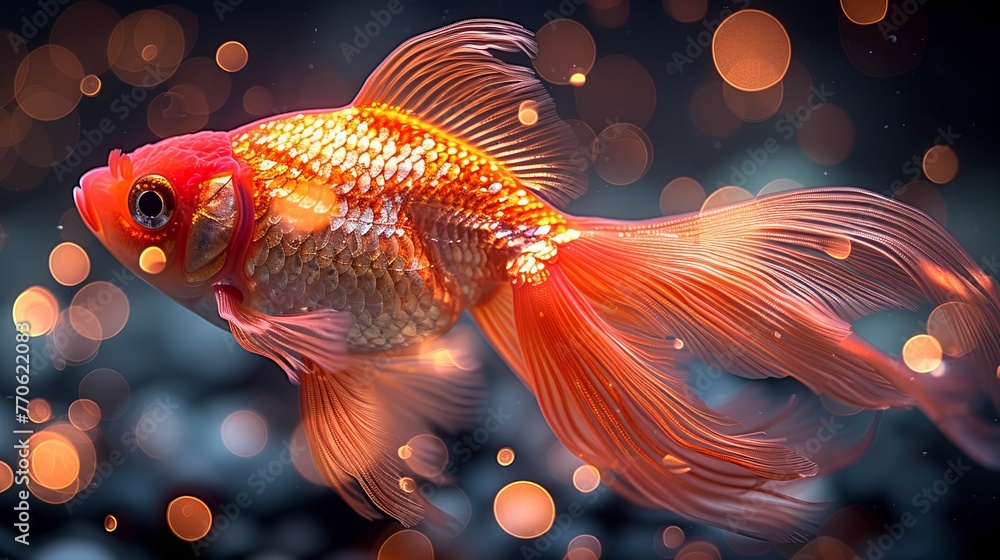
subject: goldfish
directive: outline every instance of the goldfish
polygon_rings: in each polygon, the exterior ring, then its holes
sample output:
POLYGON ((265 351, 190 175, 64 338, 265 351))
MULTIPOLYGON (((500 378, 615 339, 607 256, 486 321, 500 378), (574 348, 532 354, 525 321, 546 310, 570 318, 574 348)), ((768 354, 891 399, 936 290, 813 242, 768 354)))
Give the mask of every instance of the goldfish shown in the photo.
POLYGON ((536 396, 546 421, 565 448, 604 474, 603 481, 633 502, 762 539, 795 542, 814 529, 817 505, 792 495, 797 482, 823 474, 865 451, 874 427, 844 445, 833 440, 819 452, 803 444, 817 435, 816 417, 795 402, 775 413, 767 399, 747 398, 721 408, 710 407, 691 389, 690 366, 698 361, 744 379, 793 377, 812 392, 866 410, 918 407, 971 458, 991 468, 1000 467, 1000 426, 975 414, 980 403, 1000 404, 1000 298, 997 287, 945 228, 922 212, 895 200, 858 188, 825 187, 783 192, 701 212, 636 221, 573 216, 563 208, 587 188, 586 167, 579 165, 577 140, 530 67, 494 57, 496 51, 536 56, 533 33, 512 22, 481 19, 458 22, 407 40, 381 63, 349 106, 271 116, 230 131, 201 131, 110 155, 108 165, 87 172, 72 193, 82 219, 113 256, 150 284, 232 334, 243 348, 273 360, 300 388, 301 415, 314 461, 326 483, 366 519, 389 515, 408 527, 435 513, 425 496, 399 483, 408 473, 395 452, 413 430, 452 428, 475 412, 478 387, 473 375, 459 368, 434 369, 435 341, 467 310, 491 345, 536 396), (961 305, 952 329, 966 350, 945 355, 943 375, 916 373, 851 330, 853 321, 881 311, 918 308, 929 303, 961 305), (526 102, 538 113, 529 125, 517 117, 526 102))

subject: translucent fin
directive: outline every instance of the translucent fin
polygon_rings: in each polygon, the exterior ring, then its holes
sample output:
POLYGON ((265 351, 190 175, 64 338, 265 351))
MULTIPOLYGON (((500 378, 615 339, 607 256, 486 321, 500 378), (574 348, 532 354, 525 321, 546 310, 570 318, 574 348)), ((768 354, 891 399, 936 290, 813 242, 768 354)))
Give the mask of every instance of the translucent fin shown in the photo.
POLYGON ((338 371, 347 366, 347 333, 351 325, 351 314, 327 310, 284 316, 272 316, 257 312, 242 305, 242 296, 236 289, 229 286, 220 285, 215 288, 219 315, 228 322, 235 339, 248 351, 270 358, 281 367, 293 382, 299 382, 299 373, 307 370, 306 359, 327 371, 338 371))
POLYGON ((877 411, 863 411, 847 416, 835 414, 823 406, 819 397, 800 387, 798 391, 790 393, 757 381, 746 381, 727 398, 725 402, 714 407, 719 412, 741 421, 742 429, 763 432, 784 442, 790 449, 816 463, 819 468, 819 475, 826 475, 853 464, 867 451, 873 441, 881 413, 877 411))
POLYGON ((405 492, 399 482, 404 475, 396 453, 398 438, 391 428, 382 402, 374 396, 375 373, 363 367, 353 367, 330 373, 313 366, 303 374, 300 393, 303 424, 317 468, 325 481, 359 514, 368 519, 382 518, 372 504, 407 526, 415 525, 422 519, 425 511, 422 496, 417 492, 405 492))
POLYGON ((471 309, 470 312, 477 325, 503 360, 528 386, 530 390, 535 391, 532 378, 524 362, 515 324, 512 287, 507 285, 496 290, 488 300, 471 309))
POLYGON ((469 345, 471 341, 453 331, 421 346, 417 353, 405 356, 377 355, 369 360, 379 375, 375 388, 377 396, 384 404, 392 422, 402 440, 437 428, 453 434, 472 425, 481 415, 480 403, 483 396, 483 381, 479 366, 478 348, 469 345))
POLYGON ((676 335, 701 361, 747 378, 793 376, 818 393, 825 393, 842 402, 871 409, 917 405, 960 447, 985 466, 1000 467, 1000 426, 977 419, 972 411, 986 398, 1000 403, 1000 380, 995 376, 1000 359, 1000 300, 996 286, 940 224, 909 206, 860 189, 824 188, 781 193, 702 213, 655 221, 626 223, 610 220, 578 219, 574 226, 585 233, 579 239, 559 249, 559 262, 571 284, 585 290, 590 300, 609 300, 598 309, 621 324, 631 315, 638 331, 652 340, 676 335), (931 375, 914 373, 897 359, 885 355, 851 332, 850 323, 866 314, 902 308, 914 310, 929 301, 937 304, 957 300, 971 309, 961 334, 975 349, 959 359, 945 358, 945 376, 954 379, 949 391, 933 390, 941 385, 931 375))
POLYGON ((368 519, 382 518, 379 509, 409 527, 428 517, 431 522, 445 528, 457 525, 458 521, 429 503, 419 491, 405 489, 401 481, 405 474, 396 451, 411 436, 437 427, 458 430, 476 418, 480 384, 475 362, 460 350, 446 348, 447 339, 408 355, 347 354, 346 333, 351 323, 349 314, 329 310, 274 317, 241 306, 239 292, 228 286, 216 287, 219 315, 228 321, 235 338, 245 349, 272 359, 282 367, 293 381, 301 381, 301 411, 314 462, 326 482, 358 513, 368 519))
POLYGON ((355 106, 381 103, 411 111, 421 120, 471 144, 498 160, 527 186, 536 190, 554 204, 562 205, 586 191, 586 167, 573 160, 572 155, 579 145, 570 128, 558 118, 553 102, 530 68, 504 63, 488 51, 522 52, 533 58, 538 51, 531 32, 516 24, 500 20, 476 19, 453 24, 410 39, 391 53, 371 75, 354 101, 355 106), (537 114, 537 122, 530 125, 521 124, 519 114, 522 104, 528 104, 537 114))
POLYGON ((543 414, 566 447, 592 465, 616 473, 643 502, 665 507, 694 519, 717 524, 746 494, 762 492, 779 503, 767 515, 778 514, 779 520, 750 522, 739 531, 776 540, 793 539, 789 529, 809 510, 772 488, 763 489, 763 482, 794 480, 817 473, 817 465, 760 433, 730 433, 736 422, 708 409, 666 364, 654 364, 632 351, 620 332, 601 318, 579 286, 573 285, 561 267, 565 259, 560 258, 545 282, 514 287, 514 309, 518 335, 531 382, 536 389, 543 414))
MULTIPOLYGON (((479 374, 470 365, 456 360, 442 348, 432 346, 417 354, 402 356, 383 354, 353 355, 344 370, 331 373, 314 368, 304 375, 300 396, 303 421, 315 462, 324 480, 362 516, 371 519, 382 517, 371 504, 409 527, 424 519, 441 528, 453 528, 461 523, 433 505, 418 490, 405 488, 401 480, 408 475, 416 475, 405 468, 398 455, 398 449, 414 435, 427 432, 433 426, 454 430, 461 429, 478 417, 478 400, 481 395, 479 374)), ((443 475, 432 479, 437 485, 449 482, 443 475)))

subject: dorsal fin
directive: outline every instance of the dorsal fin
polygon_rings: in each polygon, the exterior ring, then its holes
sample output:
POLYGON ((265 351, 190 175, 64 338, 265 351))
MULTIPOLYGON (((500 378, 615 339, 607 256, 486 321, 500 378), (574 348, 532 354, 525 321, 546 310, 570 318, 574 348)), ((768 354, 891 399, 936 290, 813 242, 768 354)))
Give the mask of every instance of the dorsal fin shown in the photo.
POLYGON ((456 23, 412 38, 393 51, 371 75, 354 101, 355 106, 382 103, 410 111, 422 120, 472 144, 498 160, 526 186, 537 191, 553 203, 562 205, 586 191, 586 159, 572 157, 579 145, 572 130, 557 116, 554 103, 530 68, 505 63, 491 55, 490 49, 509 52, 523 52, 533 58, 538 48, 531 32, 514 23, 490 19, 476 19, 456 23), (537 123, 526 125, 519 120, 519 109, 526 101, 537 111, 537 123))

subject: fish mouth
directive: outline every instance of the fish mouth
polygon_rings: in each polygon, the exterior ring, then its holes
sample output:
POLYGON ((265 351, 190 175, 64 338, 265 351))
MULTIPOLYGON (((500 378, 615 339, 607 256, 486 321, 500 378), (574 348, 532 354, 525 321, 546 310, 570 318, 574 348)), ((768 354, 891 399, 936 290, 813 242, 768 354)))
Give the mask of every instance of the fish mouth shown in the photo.
POLYGON ((73 191, 74 202, 83 220, 89 229, 97 236, 100 232, 100 223, 96 216, 96 212, 90 204, 81 187, 77 185, 73 191))

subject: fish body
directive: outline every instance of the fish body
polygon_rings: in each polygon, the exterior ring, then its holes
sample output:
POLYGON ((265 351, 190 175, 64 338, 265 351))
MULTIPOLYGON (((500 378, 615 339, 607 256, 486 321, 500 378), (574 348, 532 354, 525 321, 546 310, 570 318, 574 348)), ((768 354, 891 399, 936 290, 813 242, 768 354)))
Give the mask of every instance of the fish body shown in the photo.
POLYGON ((792 497, 790 484, 844 466, 862 453, 873 438, 874 421, 841 430, 818 450, 805 447, 826 417, 817 400, 783 402, 759 392, 712 409, 689 386, 689 365, 696 361, 744 378, 794 377, 815 394, 869 410, 917 406, 971 457, 990 468, 1000 468, 1000 427, 974 414, 980 403, 1000 404, 1000 289, 939 223, 902 203, 856 188, 823 188, 780 193, 713 210, 636 222, 572 216, 561 208, 585 190, 587 176, 574 155, 580 146, 529 68, 499 61, 489 51, 536 53, 532 34, 513 23, 470 19, 424 34, 402 45, 375 71, 350 107, 273 116, 229 132, 201 132, 110 155, 109 165, 86 173, 73 195, 84 222, 119 260, 155 287, 226 329, 249 351, 269 357, 300 385, 301 413, 315 463, 327 484, 367 519, 386 513, 407 525, 446 518, 403 479, 414 474, 396 455, 409 436, 436 428, 455 430, 474 416, 478 382, 433 342, 467 309, 493 347, 536 396, 544 417, 567 449, 605 474, 604 481, 632 501, 771 541, 801 541, 814 529, 821 506, 792 497), (927 303, 950 305, 951 333, 965 351, 948 354, 943 377, 916 374, 851 331, 851 322, 880 310, 916 309, 927 303), (536 118, 518 118, 526 106, 536 118))
POLYGON ((512 259, 534 243, 539 254, 566 230, 564 217, 522 185, 496 159, 400 110, 382 105, 296 115, 269 120, 232 133, 234 156, 251 170, 255 215, 250 247, 242 270, 249 306, 268 314, 285 314, 324 309, 350 312, 355 320, 348 337, 351 350, 376 351, 408 346, 446 332, 464 309, 477 305, 511 277, 512 259))

